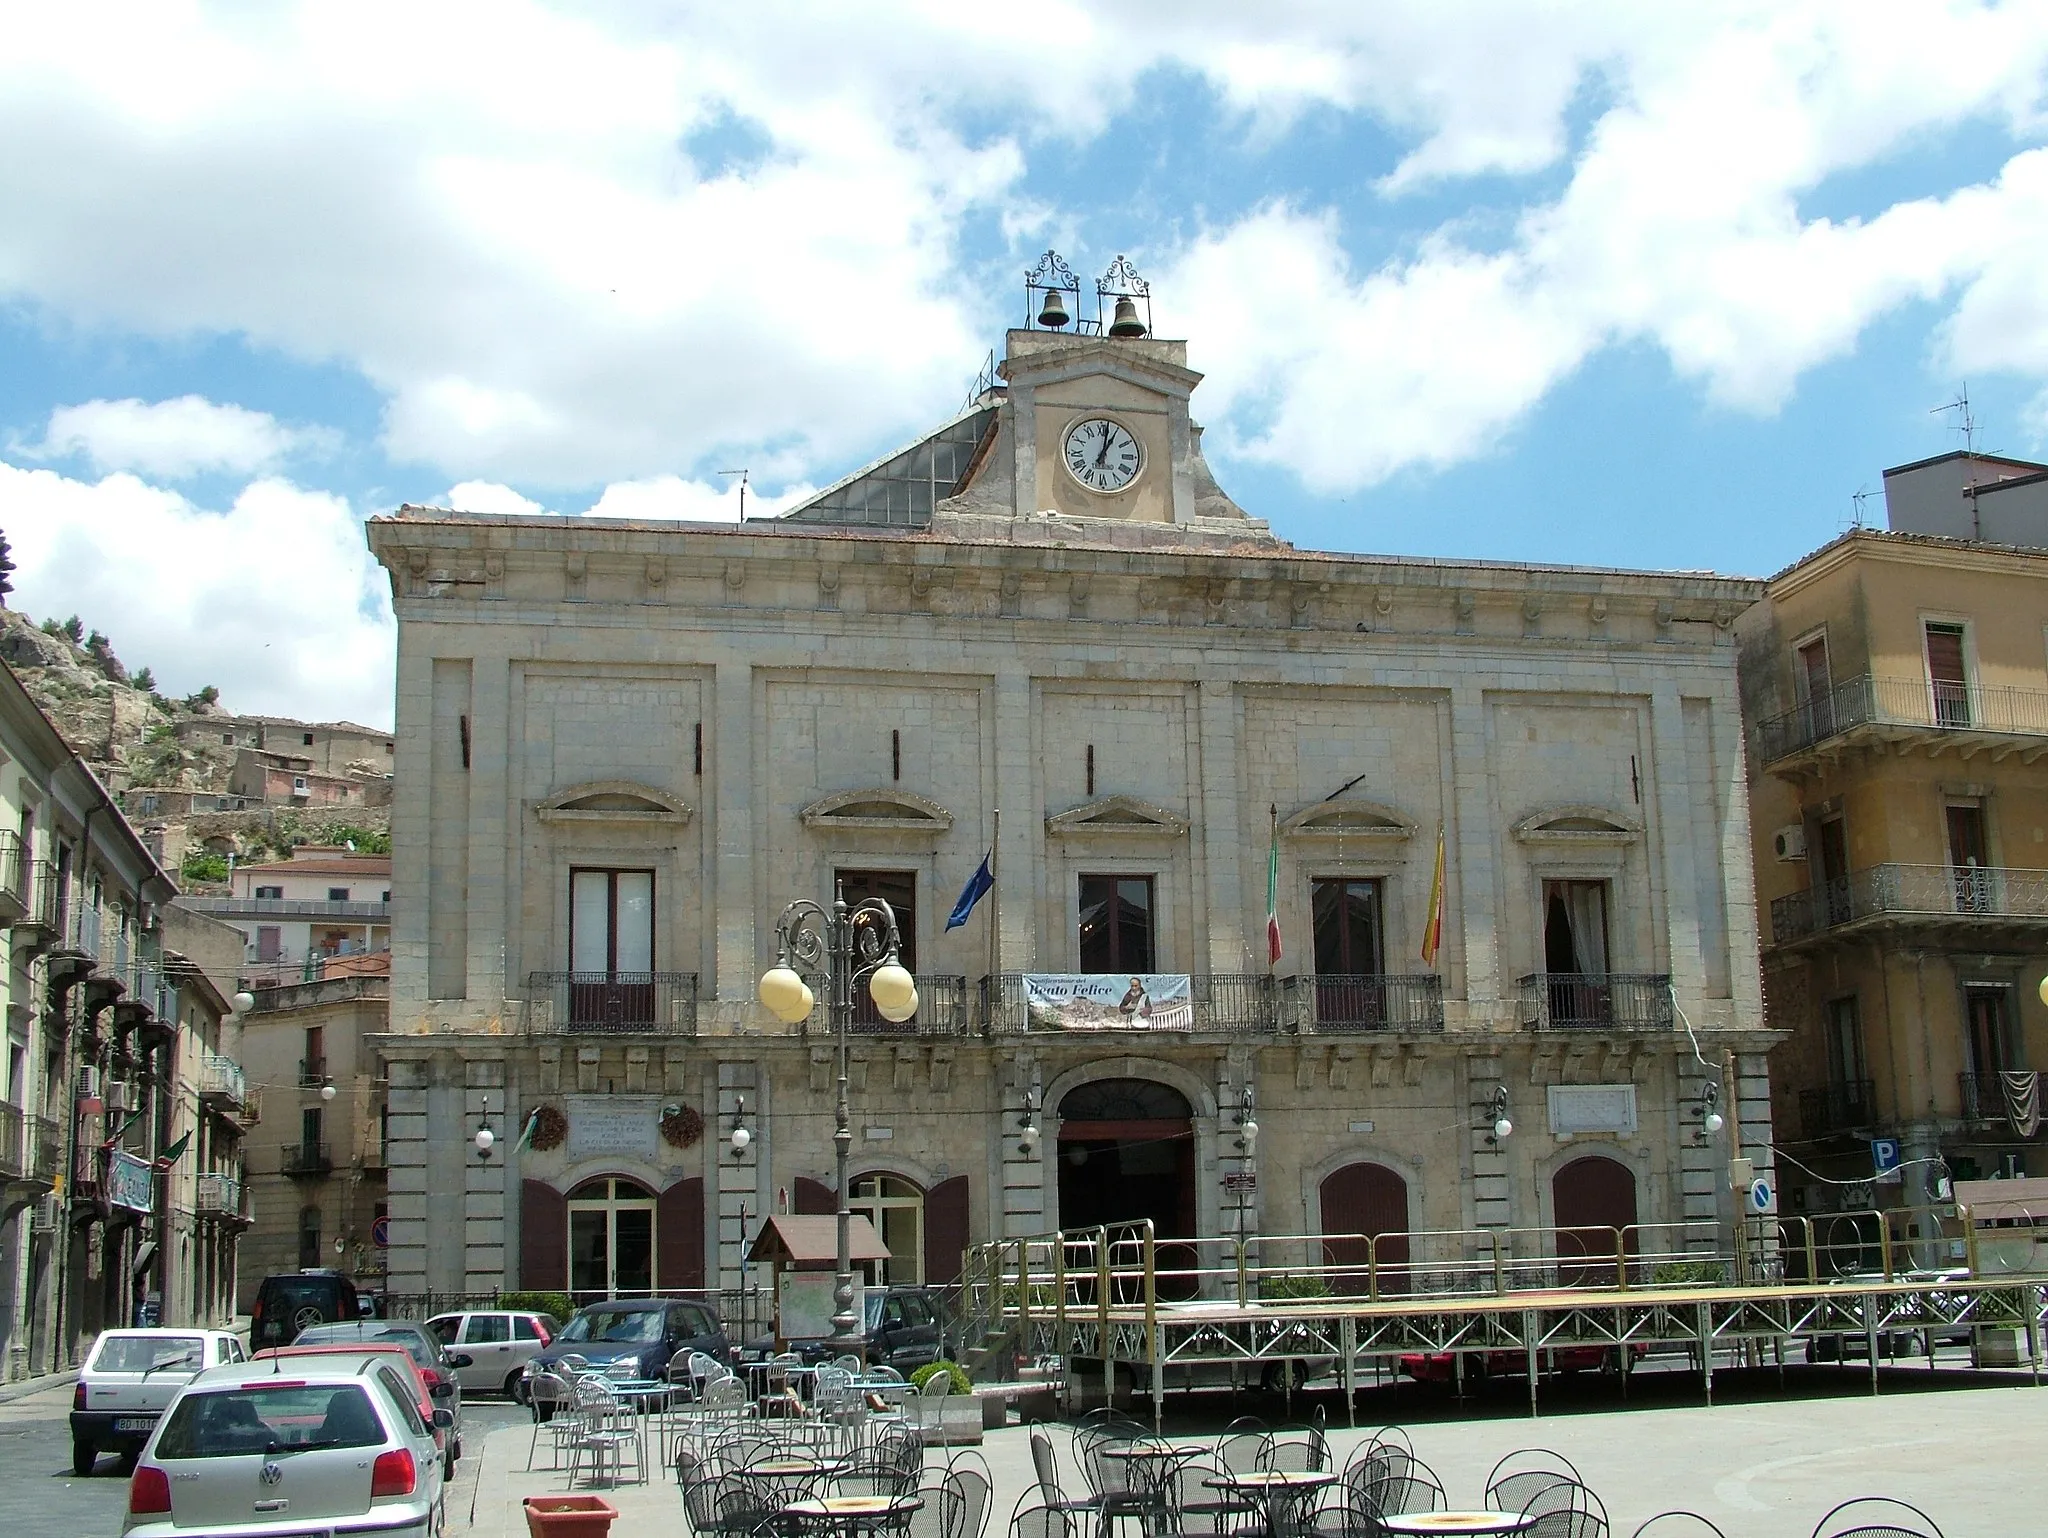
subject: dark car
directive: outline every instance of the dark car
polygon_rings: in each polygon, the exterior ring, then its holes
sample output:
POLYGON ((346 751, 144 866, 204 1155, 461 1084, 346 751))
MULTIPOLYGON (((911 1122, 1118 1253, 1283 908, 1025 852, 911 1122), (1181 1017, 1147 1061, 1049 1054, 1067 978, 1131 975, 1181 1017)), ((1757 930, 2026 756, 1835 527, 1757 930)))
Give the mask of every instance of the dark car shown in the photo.
POLYGON ((731 1364, 734 1355, 715 1306, 703 1300, 639 1299, 594 1303, 576 1312, 547 1347, 529 1360, 528 1373, 551 1365, 563 1355, 574 1354, 613 1377, 646 1379, 664 1377, 672 1356, 701 1352, 722 1364, 731 1364))
MULTIPOLYGON (((869 1287, 864 1292, 864 1331, 860 1340, 861 1355, 869 1365, 892 1367, 905 1376, 946 1356, 944 1317, 937 1289, 913 1285, 869 1287)), ((829 1339, 793 1342, 790 1349, 808 1363, 829 1361, 839 1350, 829 1339)), ((748 1342, 748 1357, 761 1360, 773 1352, 772 1336, 748 1342)))
POLYGON ((303 1330, 321 1324, 357 1320, 362 1317, 359 1292, 348 1277, 330 1269, 313 1269, 267 1276, 261 1284, 251 1309, 251 1348, 259 1349, 293 1344, 303 1330))

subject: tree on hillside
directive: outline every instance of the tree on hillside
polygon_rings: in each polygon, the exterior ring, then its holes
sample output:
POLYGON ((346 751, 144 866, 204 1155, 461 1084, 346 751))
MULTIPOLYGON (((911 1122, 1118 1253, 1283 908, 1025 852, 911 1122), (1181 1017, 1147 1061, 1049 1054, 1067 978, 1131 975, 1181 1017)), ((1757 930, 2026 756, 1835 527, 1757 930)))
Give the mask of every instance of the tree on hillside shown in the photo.
POLYGON ((11 574, 17 569, 11 558, 11 548, 4 532, 0 532, 0 600, 12 592, 11 574))
POLYGON ((186 697, 184 702, 188 708, 197 709, 211 706, 219 700, 219 690, 210 684, 203 687, 195 693, 186 697))
POLYGON ((133 686, 139 690, 149 693, 155 693, 155 683, 152 670, 146 666, 137 671, 133 676, 132 681, 133 686))
POLYGON ((64 621, 60 628, 60 632, 64 637, 75 645, 81 643, 86 631, 79 616, 74 614, 64 621))

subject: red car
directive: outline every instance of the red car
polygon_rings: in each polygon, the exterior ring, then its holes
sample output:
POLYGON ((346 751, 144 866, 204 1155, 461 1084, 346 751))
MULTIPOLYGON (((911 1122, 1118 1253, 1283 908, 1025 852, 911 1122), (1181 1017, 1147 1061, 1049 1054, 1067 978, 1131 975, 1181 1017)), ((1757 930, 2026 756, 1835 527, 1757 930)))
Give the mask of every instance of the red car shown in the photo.
POLYGON ((452 1475, 453 1459, 448 1456, 450 1432, 437 1427, 434 1418, 435 1404, 422 1371, 402 1345, 367 1342, 343 1344, 273 1347, 256 1352, 251 1360, 259 1362, 281 1359, 317 1358, 331 1361, 345 1359, 360 1362, 364 1357, 393 1356, 403 1361, 405 1379, 415 1387, 415 1406, 426 1425, 432 1428, 436 1446, 441 1450, 445 1471, 452 1475))
MULTIPOLYGON (((1545 1348, 1539 1352, 1539 1367, 1544 1375, 1586 1371, 1621 1372, 1648 1353, 1645 1345, 1631 1344, 1625 1356, 1616 1348, 1592 1345, 1545 1348)), ((1491 1377, 1517 1377, 1526 1375, 1528 1360, 1524 1350, 1495 1350, 1482 1353, 1467 1353, 1462 1374, 1468 1381, 1491 1377)), ((1400 1371, 1419 1382, 1453 1382, 1457 1375, 1453 1353, 1405 1353, 1400 1359, 1400 1371)))

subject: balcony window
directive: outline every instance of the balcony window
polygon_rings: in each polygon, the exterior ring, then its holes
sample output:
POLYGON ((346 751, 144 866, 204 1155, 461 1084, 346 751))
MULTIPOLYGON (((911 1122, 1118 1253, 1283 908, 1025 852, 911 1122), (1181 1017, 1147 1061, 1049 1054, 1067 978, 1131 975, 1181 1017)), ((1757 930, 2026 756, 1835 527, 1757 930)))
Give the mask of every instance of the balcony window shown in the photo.
POLYGON ((282 900, 284 895, 282 885, 258 886, 254 889, 254 897, 258 900, 282 900))
MULTIPOLYGON (((899 940, 899 959, 902 966, 915 975, 917 969, 916 880, 914 873, 901 871, 837 870, 834 874, 835 890, 850 907, 873 897, 888 902, 894 914, 899 940)), ((881 1023, 881 1016, 865 986, 855 988, 855 1025, 874 1026, 881 1023)))
POLYGON ((1965 988, 1965 1026, 1971 1072, 1981 1079, 1989 1078, 2004 1070, 2018 1067, 2013 1050, 2012 1010, 2012 990, 2004 985, 1970 985, 1965 988))
POLYGON ((1147 974, 1155 970, 1154 920, 1154 878, 1150 876, 1082 875, 1079 879, 1079 954, 1081 972, 1147 974))
POLYGON ((1311 881, 1311 905, 1315 983, 1315 1015, 1318 1023, 1376 1023, 1386 1018, 1382 880, 1377 879, 1325 878, 1311 881))
POLYGON ((1859 1083, 1868 1077, 1858 999, 1852 995, 1832 1000, 1827 1004, 1826 1041, 1830 1081, 1837 1085, 1859 1083))
POLYGON ((1810 722, 1810 739, 1816 741, 1833 733, 1833 694, 1830 667, 1825 634, 1801 644, 1796 651, 1795 690, 1810 722))
POLYGON ((571 872, 570 965, 572 976, 569 1001, 571 1024, 596 1024, 614 1016, 639 1020, 654 1020, 654 872, 643 870, 579 869, 571 872))
POLYGON ((1609 988, 1609 957, 1607 927, 1608 883, 1603 880, 1546 880, 1543 884, 1544 925, 1543 936, 1548 1012, 1553 1021, 1597 1022, 1609 1019, 1613 1008, 1609 988))
POLYGON ((327 900, 331 902, 349 902, 351 889, 347 887, 330 887, 327 891, 327 900))
POLYGON ((282 959, 282 932, 280 926, 259 926, 257 930, 257 960, 261 962, 276 962, 282 959))
POLYGON ((1946 727, 1967 727, 1973 724, 1966 665, 1965 627, 1959 624, 1928 623, 1924 626, 1926 654, 1935 724, 1946 727))
POLYGON ((652 1192, 631 1181, 620 1179, 596 1179, 577 1188, 568 1200, 570 1267, 570 1288, 580 1299, 647 1294, 652 1290, 656 1208, 652 1192))
POLYGON ((1988 840, 1983 807, 1977 802, 1949 804, 1945 809, 1950 864, 1955 891, 1955 908, 1957 912, 1987 913, 1993 911, 1992 873, 1989 869, 1988 840))

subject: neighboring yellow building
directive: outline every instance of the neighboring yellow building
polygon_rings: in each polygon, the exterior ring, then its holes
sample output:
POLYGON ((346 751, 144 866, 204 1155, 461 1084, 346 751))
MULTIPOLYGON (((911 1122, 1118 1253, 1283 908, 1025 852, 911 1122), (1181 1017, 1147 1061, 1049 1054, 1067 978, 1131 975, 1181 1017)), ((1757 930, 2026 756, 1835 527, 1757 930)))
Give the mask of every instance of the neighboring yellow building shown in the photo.
POLYGON ((2048 1012, 2038 995, 2048 952, 2048 618, 2048 466, 1956 454, 1886 472, 1890 529, 1850 532, 1771 579, 1767 597, 1738 621, 1760 904, 1767 906, 1764 959, 1768 1020, 1792 1035, 1773 1055, 1773 1099, 1781 1108, 1781 1173, 1792 1213, 1926 1204, 1944 1179, 2048 1172, 2038 1131, 2039 1063, 2048 1062, 2048 1012), (1901 1173, 1871 1185, 1882 1148, 1880 1138, 1900 1142, 1901 1173))

